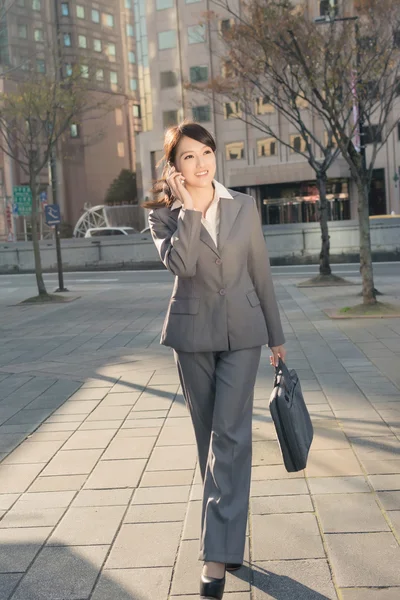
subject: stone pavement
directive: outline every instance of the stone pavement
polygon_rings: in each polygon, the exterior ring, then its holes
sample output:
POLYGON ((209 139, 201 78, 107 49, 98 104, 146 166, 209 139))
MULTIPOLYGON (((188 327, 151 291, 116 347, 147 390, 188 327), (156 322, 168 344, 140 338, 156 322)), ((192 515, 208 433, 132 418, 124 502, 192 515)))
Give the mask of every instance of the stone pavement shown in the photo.
MULTIPOLYGON (((0 600, 188 600, 197 598, 200 564, 197 560, 201 490, 193 437, 170 351, 159 346, 159 335, 171 282, 155 272, 153 283, 121 286, 81 284, 71 291, 82 298, 63 306, 10 306, 10 295, 0 291, 0 565, 0 600)), ((330 321, 321 308, 358 302, 355 288, 298 290, 293 279, 283 278, 276 282, 288 347, 288 365, 298 371, 315 426, 315 437, 307 472, 288 475, 283 468, 267 406, 273 377, 264 349, 255 395, 252 491, 245 565, 236 575, 227 575, 226 600, 399 600, 400 587, 400 319, 330 321)), ((381 290, 400 300, 400 281, 383 278, 377 282, 381 290)))

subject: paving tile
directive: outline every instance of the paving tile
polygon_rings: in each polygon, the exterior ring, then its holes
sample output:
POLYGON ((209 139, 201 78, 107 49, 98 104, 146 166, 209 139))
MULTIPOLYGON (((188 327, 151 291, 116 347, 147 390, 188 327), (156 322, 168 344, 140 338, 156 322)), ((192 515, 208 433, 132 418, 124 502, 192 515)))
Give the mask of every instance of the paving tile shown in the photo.
POLYGON ((281 465, 283 461, 279 446, 277 441, 263 441, 261 442, 253 442, 252 465, 281 465))
POLYGON ((298 479, 282 480, 256 481, 252 481, 250 496, 274 496, 291 495, 308 494, 308 487, 303 477, 298 479))
POLYGON ((183 531, 182 539, 187 540, 194 540, 200 538, 201 521, 202 507, 202 501, 190 501, 188 505, 183 531))
POLYGON ((263 481, 267 479, 277 480, 280 479, 296 479, 304 477, 304 471, 291 473, 287 472, 283 464, 275 465, 256 466, 258 465, 252 467, 252 481, 263 481))
POLYGON ((314 510, 310 497, 307 495, 294 495, 292 496, 274 496, 256 497, 251 499, 251 511, 253 515, 273 514, 284 513, 292 513, 313 512, 314 510))
POLYGON ((400 512, 399 510, 397 511, 390 511, 387 513, 396 532, 399 537, 400 535, 400 512))
POLYGON ((7 574, 0 574, 0 600, 8 600, 10 597, 12 592, 21 578, 23 574, 13 573, 9 573, 7 574))
POLYGON ((85 482, 87 475, 68 475, 64 476, 56 476, 38 477, 29 488, 29 492, 66 491, 70 491, 79 490, 85 482))
POLYGON ((125 517, 124 522, 129 523, 144 523, 167 522, 178 521, 183 522, 186 512, 187 507, 186 503, 167 504, 131 505, 125 517))
MULTIPOLYGON (((64 415, 66 416, 83 415, 87 415, 91 413, 98 405, 100 401, 99 400, 83 401, 74 401, 70 399, 52 414, 52 417, 64 415)), ((50 417, 47 421, 50 422, 50 417)), ((75 420, 71 418, 70 420, 75 420)))
POLYGON ((116 406, 106 407, 98 406, 87 418, 87 422, 94 421, 111 421, 124 419, 128 414, 130 410, 130 406, 116 406))
POLYGON ((191 445, 189 446, 165 447, 156 447, 153 451, 150 459, 146 468, 149 471, 178 470, 193 469, 195 465, 197 455, 196 452, 196 446, 191 445))
POLYGON ((68 507, 76 493, 73 491, 53 491, 55 492, 37 493, 31 493, 31 492, 22 494, 15 505, 15 507, 28 506, 32 508, 39 508, 43 509, 48 508, 61 508, 68 507))
POLYGON ((389 491, 387 492, 379 492, 378 497, 383 506, 385 510, 400 510, 400 491, 389 491))
POLYGON ((170 471, 165 471, 161 472, 159 471, 149 472, 145 471, 140 483, 140 487, 157 487, 189 485, 192 483, 194 471, 192 470, 170 471))
POLYGON ((19 494, 0 494, 0 510, 4 510, 5 511, 9 509, 16 501, 20 496, 19 494))
POLYGON ((33 442, 25 441, 5 459, 2 463, 4 465, 29 464, 36 463, 45 463, 49 461, 64 443, 62 441, 44 442, 33 442))
POLYGON ((161 567, 157 568, 111 569, 103 570, 94 592, 92 596, 92 600, 131 600, 134 598, 139 600, 167 600, 172 571, 172 567, 161 567))
POLYGON ((122 428, 116 433, 115 439, 123 439, 137 437, 157 437, 160 431, 161 423, 159 427, 150 427, 128 428, 122 428))
POLYGON ((363 476, 354 476, 352 477, 326 477, 310 478, 308 481, 310 488, 312 494, 347 494, 360 493, 364 492, 367 493, 371 491, 368 483, 363 476))
POLYGON ((62 520, 48 540, 47 545, 70 545, 74 546, 95 545, 110 545, 121 522, 125 510, 125 506, 98 506, 96 507, 71 507, 64 516, 62 520))
POLYGON ((330 427, 323 427, 318 425, 314 427, 314 436, 312 446, 313 451, 318 450, 343 449, 350 448, 349 442, 344 434, 338 429, 330 427))
POLYGON ((13 600, 69 600, 89 597, 107 552, 108 546, 88 546, 76 547, 48 547, 44 548, 21 583, 13 597, 13 600))
POLYGON ((107 394, 107 392, 111 389, 111 385, 107 387, 101 387, 89 388, 81 389, 76 392, 70 397, 69 401, 77 401, 102 400, 107 394))
POLYGON ((194 434, 193 427, 188 427, 174 426, 172 427, 163 428, 157 441, 157 446, 166 446, 189 445, 193 445, 196 443, 194 434))
POLYGON ((41 432, 38 430, 28 436, 29 442, 44 442, 61 441, 65 442, 73 433, 69 431, 49 432, 41 432))
POLYGON ((129 406, 132 408, 135 404, 140 396, 141 392, 126 392, 124 393, 111 393, 106 396, 101 402, 101 407, 124 406, 129 406))
POLYGON ((352 450, 338 449, 340 450, 311 450, 308 461, 306 472, 308 477, 337 476, 341 476, 362 475, 362 470, 352 450))
POLYGON ((361 459, 376 460, 383 460, 400 459, 400 441, 393 435, 390 436, 369 438, 368 439, 362 438, 351 438, 351 442, 354 450, 361 459))
POLYGON ((125 524, 121 527, 106 563, 106 568, 131 568, 168 566, 172 567, 174 564, 182 527, 181 523, 172 522, 164 523, 153 523, 125 524), (136 542, 140 540, 140 545, 136 542), (160 540, 164 541, 160 545, 160 540))
POLYGON ((137 487, 146 464, 146 460, 142 459, 137 459, 133 460, 115 460, 99 461, 85 484, 85 489, 131 488, 137 487))
POLYGON ((4 465, 3 462, 0 466, 0 494, 7 493, 15 493, 24 492, 35 479, 45 465, 43 464, 38 464, 4 465))
POLYGON ((53 528, 49 527, 34 527, 24 528, 0 529, 0 573, 20 573, 25 571, 48 536, 53 528))
POLYGON ((127 506, 132 496, 132 490, 128 488, 129 489, 93 490, 83 490, 78 493, 72 504, 73 507, 82 507, 87 506, 91 507, 100 506, 127 506))
POLYGON ((368 474, 400 474, 400 459, 391 460, 389 461, 381 460, 377 461, 375 460, 363 459, 362 463, 365 470, 368 474))
POLYGON ((388 531, 389 527, 382 514, 372 494, 340 494, 329 495, 313 496, 324 532, 329 533, 346 533, 367 532, 388 531))
POLYGON ((132 504, 158 504, 161 497, 164 504, 171 503, 178 503, 182 502, 186 503, 188 500, 190 486, 170 486, 166 487, 161 487, 137 488, 135 491, 132 504))
POLYGON ((39 433, 65 432, 72 432, 79 428, 82 423, 81 419, 69 422, 46 422, 36 431, 39 433))
POLYGON ((369 478, 370 481, 375 490, 379 491, 383 491, 400 490, 400 474, 394 474, 392 475, 370 475, 369 478))
POLYGON ((164 423, 164 419, 158 418, 147 418, 145 419, 135 419, 127 420, 123 423, 122 428, 123 429, 147 428, 154 428, 156 427, 160 429, 164 423))
POLYGON ((341 588, 341 595, 343 600, 398 600, 400 591, 399 587, 395 588, 378 589, 364 588, 363 587, 350 589, 348 588, 341 588))
POLYGON ((72 435, 64 445, 63 450, 95 449, 107 448, 107 446, 115 434, 115 430, 88 431, 83 431, 79 430, 72 434, 72 435))
POLYGON ((58 475, 77 475, 90 473, 96 464, 102 453, 102 449, 90 449, 88 450, 65 450, 59 451, 55 457, 49 463, 42 473, 43 476, 58 475))
POLYGON ((268 562, 261 561, 253 565, 254 580, 252 588, 254 600, 263 600, 288 599, 299 600, 336 600, 337 596, 332 581, 329 567, 325 558, 315 560, 291 560, 268 562))
POLYGON ((67 508, 47 508, 33 507, 26 503, 18 504, 9 510, 5 516, 0 520, 0 529, 8 528, 27 527, 50 527, 56 525, 67 508))
POLYGON ((327 534, 325 539, 329 558, 332 564, 338 587, 398 586, 400 582, 400 549, 392 533, 370 533, 364 534, 356 533, 354 534, 327 534))
POLYGON ((253 515, 252 520, 252 538, 253 548, 252 557, 253 561, 270 560, 316 558, 324 557, 324 552, 315 515, 304 513, 293 514, 253 515))
POLYGON ((116 439, 111 442, 102 457, 102 460, 129 459, 148 458, 152 452, 156 439, 156 438, 145 437, 143 438, 134 438, 116 439))

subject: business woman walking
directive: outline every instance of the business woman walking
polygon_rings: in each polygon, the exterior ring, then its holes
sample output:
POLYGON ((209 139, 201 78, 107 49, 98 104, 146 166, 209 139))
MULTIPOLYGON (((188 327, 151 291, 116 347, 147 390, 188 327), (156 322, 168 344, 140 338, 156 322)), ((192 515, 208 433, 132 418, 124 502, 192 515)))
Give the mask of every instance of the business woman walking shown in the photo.
POLYGON ((176 276, 160 343, 173 348, 183 393, 194 427, 203 488, 200 558, 204 563, 200 581, 200 598, 220 599, 224 596, 225 571, 240 568, 243 560, 251 474, 252 415, 253 393, 262 347, 266 343, 272 350, 271 364, 277 364, 278 358, 285 359, 284 338, 270 270, 269 260, 256 205, 252 197, 226 188, 214 179, 216 168, 216 146, 212 135, 198 123, 185 122, 166 131, 164 144, 165 166, 162 179, 154 185, 155 201, 147 203, 151 232, 163 264, 176 276))

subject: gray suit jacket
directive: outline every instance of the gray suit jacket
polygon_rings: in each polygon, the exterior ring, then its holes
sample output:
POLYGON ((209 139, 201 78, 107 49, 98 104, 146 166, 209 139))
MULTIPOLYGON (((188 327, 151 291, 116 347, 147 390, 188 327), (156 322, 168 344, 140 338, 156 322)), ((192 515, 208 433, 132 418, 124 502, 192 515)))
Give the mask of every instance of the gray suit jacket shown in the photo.
POLYGON ((229 189, 234 199, 220 198, 220 224, 218 249, 201 221, 201 212, 179 208, 174 210, 164 207, 150 211, 149 218, 151 232, 162 262, 176 276, 173 290, 162 332, 161 343, 182 352, 198 352, 236 350, 264 345, 277 346, 285 343, 272 280, 268 254, 255 201, 252 197, 229 189))

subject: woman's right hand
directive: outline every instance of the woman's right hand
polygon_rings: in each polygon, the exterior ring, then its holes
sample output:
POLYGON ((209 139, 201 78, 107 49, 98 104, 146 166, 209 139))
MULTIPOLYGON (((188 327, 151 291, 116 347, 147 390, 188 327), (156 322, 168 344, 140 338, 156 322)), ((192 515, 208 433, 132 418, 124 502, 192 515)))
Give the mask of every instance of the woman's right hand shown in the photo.
POLYGON ((167 183, 171 189, 174 197, 181 201, 184 206, 184 208, 194 210, 193 200, 191 196, 185 187, 184 183, 184 179, 181 173, 176 171, 175 167, 172 166, 166 179, 167 183))

